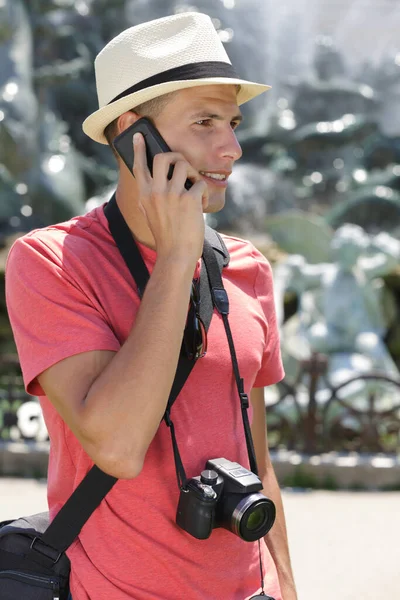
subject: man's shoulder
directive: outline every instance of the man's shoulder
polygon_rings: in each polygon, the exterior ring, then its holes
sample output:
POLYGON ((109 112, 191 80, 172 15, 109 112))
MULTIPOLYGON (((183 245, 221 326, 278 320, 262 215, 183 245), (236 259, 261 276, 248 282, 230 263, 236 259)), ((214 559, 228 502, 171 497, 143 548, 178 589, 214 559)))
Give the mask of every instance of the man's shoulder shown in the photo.
POLYGON ((251 283, 258 294, 265 289, 270 289, 273 284, 273 276, 272 267, 269 261, 265 256, 255 245, 252 241, 229 235, 220 234, 230 254, 230 259, 225 276, 231 277, 239 287, 251 283))
POLYGON ((250 264, 258 263, 259 262, 269 264, 265 256, 256 247, 250 240, 245 239, 230 235, 219 233, 222 239, 225 244, 230 256, 230 264, 235 265, 237 261, 246 261, 250 264))
POLYGON ((35 229, 17 238, 11 247, 9 255, 9 260, 14 255, 22 256, 33 253, 40 255, 45 255, 56 260, 66 256, 64 255, 70 251, 75 253, 84 250, 90 240, 94 236, 99 237, 99 232, 101 228, 98 217, 98 208, 83 215, 76 216, 66 221, 35 229))

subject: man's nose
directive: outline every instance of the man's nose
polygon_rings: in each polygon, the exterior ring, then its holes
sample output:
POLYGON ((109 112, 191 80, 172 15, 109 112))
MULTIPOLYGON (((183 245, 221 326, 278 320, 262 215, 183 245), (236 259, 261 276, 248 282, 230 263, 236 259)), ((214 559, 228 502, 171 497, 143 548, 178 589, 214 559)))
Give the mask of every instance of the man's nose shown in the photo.
POLYGON ((238 141, 234 130, 230 126, 228 131, 226 133, 223 142, 220 149, 222 157, 231 159, 235 161, 241 158, 242 154, 242 150, 240 145, 238 141))

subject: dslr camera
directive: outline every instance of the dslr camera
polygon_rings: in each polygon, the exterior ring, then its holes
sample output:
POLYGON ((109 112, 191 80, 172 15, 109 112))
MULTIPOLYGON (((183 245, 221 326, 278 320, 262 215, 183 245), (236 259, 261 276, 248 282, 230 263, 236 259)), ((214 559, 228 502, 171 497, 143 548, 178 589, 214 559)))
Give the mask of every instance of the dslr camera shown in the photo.
POLYGON ((276 513, 275 506, 271 500, 259 493, 263 486, 258 476, 238 463, 223 458, 207 460, 205 468, 201 475, 190 479, 181 491, 177 510, 176 521, 177 525, 197 539, 207 539, 214 528, 224 527, 245 541, 251 542, 259 539, 268 533, 274 522, 276 513))

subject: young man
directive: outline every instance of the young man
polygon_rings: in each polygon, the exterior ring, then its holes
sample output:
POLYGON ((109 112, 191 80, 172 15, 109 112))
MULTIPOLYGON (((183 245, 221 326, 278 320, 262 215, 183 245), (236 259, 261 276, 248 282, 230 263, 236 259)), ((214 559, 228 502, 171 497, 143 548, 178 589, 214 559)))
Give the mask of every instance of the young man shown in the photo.
MULTIPOLYGON (((217 212, 223 207, 229 174, 242 153, 234 132, 241 119, 239 105, 269 88, 237 78, 209 17, 196 13, 186 13, 131 27, 109 43, 96 58, 96 76, 100 108, 83 123, 86 134, 104 144, 144 115, 151 118, 173 152, 156 156, 152 177, 147 167, 143 136, 134 140, 134 178, 120 159, 116 199, 120 210, 135 239, 151 275, 141 302, 134 282, 111 236, 103 206, 68 222, 32 232, 17 241, 9 256, 7 272, 7 300, 27 390, 40 397, 51 441, 47 498, 53 517, 94 463, 119 480, 87 523, 68 553, 71 560, 71 592, 74 600, 178 600, 189 597, 198 600, 245 600, 260 589, 260 563, 258 543, 247 543, 223 527, 214 529, 209 540, 197 540, 174 523, 179 495, 169 431, 162 419, 178 362, 193 278, 198 278, 204 237, 204 212, 217 212), (194 183, 189 192, 183 187, 187 177, 194 183), (172 180, 166 178, 171 164, 175 165, 172 180)), ((230 322, 246 393, 251 395, 253 436, 257 460, 265 494, 275 501, 277 520, 261 547, 266 592, 278 600, 296 600, 280 493, 267 450, 263 387, 283 378, 274 308, 271 271, 266 259, 248 242, 223 236, 231 258, 222 275, 230 303, 230 322)), ((223 457, 249 467, 244 433, 227 340, 220 316, 215 311, 208 333, 208 354, 198 361, 172 409, 178 443, 188 478, 199 475, 210 458, 223 457)))

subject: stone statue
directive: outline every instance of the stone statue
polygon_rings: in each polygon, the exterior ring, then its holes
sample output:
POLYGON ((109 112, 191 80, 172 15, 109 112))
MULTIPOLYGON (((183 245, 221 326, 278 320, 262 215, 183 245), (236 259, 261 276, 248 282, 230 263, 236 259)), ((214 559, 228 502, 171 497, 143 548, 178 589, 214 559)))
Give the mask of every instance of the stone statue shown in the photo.
POLYGON ((400 242, 385 232, 370 237, 360 226, 345 224, 334 233, 330 246, 332 263, 309 264, 301 255, 292 255, 278 270, 278 289, 293 290, 299 297, 299 310, 294 324, 291 318, 282 328, 284 353, 297 359, 306 358, 313 353, 322 353, 329 356, 329 379, 334 386, 359 372, 377 370, 391 376, 398 377, 398 370, 383 341, 389 324, 394 318, 394 302, 389 302, 381 277, 391 272, 400 263, 400 242))

